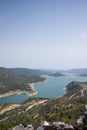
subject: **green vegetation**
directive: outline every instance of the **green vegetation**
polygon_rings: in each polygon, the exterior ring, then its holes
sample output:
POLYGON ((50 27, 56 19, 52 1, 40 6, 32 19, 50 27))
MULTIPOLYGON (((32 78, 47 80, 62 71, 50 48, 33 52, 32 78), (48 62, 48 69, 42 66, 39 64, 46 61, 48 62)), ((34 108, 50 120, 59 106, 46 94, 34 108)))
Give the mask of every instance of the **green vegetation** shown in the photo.
POLYGON ((45 79, 45 78, 38 76, 34 75, 36 76, 32 75, 30 75, 26 74, 28 75, 24 74, 25 75, 19 74, 9 69, 5 68, 0 68, 0 94, 5 93, 10 91, 14 91, 19 89, 20 90, 24 90, 31 91, 31 89, 28 84, 34 82, 44 81, 45 79))
MULTIPOLYGON (((66 94, 62 97, 54 99, 33 98, 31 98, 20 104, 20 106, 5 112, 5 113, 0 115, 0 130, 6 130, 11 127, 17 125, 21 123, 25 125, 30 124, 31 124, 35 127, 34 128, 38 127, 38 126, 41 122, 45 120, 49 122, 59 121, 63 121, 70 124, 74 125, 79 116, 81 116, 83 113, 84 107, 87 103, 87 82, 79 82, 73 81, 66 86, 66 94), (44 102, 41 104, 38 102, 46 100, 48 101, 46 102, 44 102), (32 107, 30 106, 34 105, 36 106, 32 107), (30 108, 31 109, 27 109, 29 106, 30 108)), ((31 91, 28 85, 26 84, 33 82, 43 81, 45 79, 39 76, 34 76, 18 74, 19 73, 14 72, 11 70, 4 68, 0 68, 0 93, 2 93, 6 92, 10 90, 16 90, 18 89, 22 90, 26 90, 31 91)), ((7 106, 6 104, 0 106, 0 112, 5 107, 7 106)))
POLYGON ((81 90, 84 88, 86 88, 84 92, 85 95, 87 95, 87 91, 86 93, 87 89, 87 82, 78 82, 74 81, 70 83, 66 86, 66 93, 67 91, 66 96, 69 96, 75 94, 76 97, 76 95, 79 96, 81 95, 81 90))
POLYGON ((32 75, 37 76, 49 74, 47 72, 39 70, 32 69, 22 68, 11 68, 13 69, 8 69, 15 73, 19 74, 20 75, 24 75, 31 76, 32 75))
POLYGON ((0 129, 2 129, 2 126, 4 130, 5 130, 11 126, 11 127, 17 125, 21 123, 25 125, 30 124, 32 124, 34 127, 35 128, 43 121, 45 120, 49 122, 59 121, 63 121, 65 122, 73 125, 79 117, 79 116, 83 115, 84 107, 87 103, 87 83, 83 82, 82 83, 78 82, 72 82, 68 85, 67 86, 67 93, 62 97, 54 99, 47 99, 48 101, 41 104, 39 104, 26 111, 26 107, 27 108, 33 104, 38 103, 38 101, 41 101, 46 99, 40 98, 32 98, 27 100, 21 104, 21 106, 12 110, 7 112, 0 116, 0 120, 3 120, 0 123, 0 129), (84 90, 84 96, 81 95, 81 91, 84 90), (7 119, 5 118, 8 117, 7 119), (2 119, 6 119, 4 120, 2 119))
MULTIPOLYGON (((31 124, 36 128, 42 121, 46 120, 50 122, 57 121, 63 121, 67 123, 74 124, 78 118, 79 116, 83 114, 84 106, 86 103, 87 105, 87 97, 80 97, 76 99, 68 100, 64 101, 65 99, 63 96, 62 98, 49 100, 48 102, 41 105, 36 106, 31 109, 27 111, 25 111, 26 107, 27 107, 27 103, 28 103, 30 102, 25 103, 20 107, 5 113, 2 118, 8 117, 8 116, 10 117, 6 120, 0 123, 0 128, 5 127, 14 126, 21 123, 27 125, 27 124, 31 124), (22 111, 23 113, 21 114, 17 114, 22 111)), ((36 102, 42 99, 32 99, 34 100, 30 101, 32 104, 32 101, 36 101, 36 102)))

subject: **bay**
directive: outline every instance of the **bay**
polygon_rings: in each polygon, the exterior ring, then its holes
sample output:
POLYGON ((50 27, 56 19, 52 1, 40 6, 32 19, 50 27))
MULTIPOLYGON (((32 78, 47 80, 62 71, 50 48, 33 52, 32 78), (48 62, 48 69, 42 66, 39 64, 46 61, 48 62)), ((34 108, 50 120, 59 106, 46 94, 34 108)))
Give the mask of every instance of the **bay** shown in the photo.
POLYGON ((0 104, 13 103, 20 103, 28 99, 29 98, 34 97, 49 98, 54 98, 58 97, 63 96, 65 91, 64 90, 64 89, 67 85, 69 83, 72 81, 74 81, 87 82, 87 77, 77 77, 72 74, 67 74, 66 76, 60 77, 44 76, 47 80, 45 81, 47 82, 43 82, 39 84, 37 84, 36 83, 35 88, 38 93, 37 95, 29 96, 25 94, 15 94, 4 98, 0 98, 0 104))

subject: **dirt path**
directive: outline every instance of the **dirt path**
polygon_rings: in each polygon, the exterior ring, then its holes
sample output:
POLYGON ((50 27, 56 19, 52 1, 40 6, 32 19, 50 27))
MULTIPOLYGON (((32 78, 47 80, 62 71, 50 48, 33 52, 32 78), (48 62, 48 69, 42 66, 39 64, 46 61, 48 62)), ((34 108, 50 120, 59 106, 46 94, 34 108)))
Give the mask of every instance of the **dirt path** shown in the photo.
POLYGON ((4 114, 6 112, 18 107, 22 105, 16 104, 12 104, 14 105, 9 105, 0 110, 0 115, 4 114))
POLYGON ((26 108, 26 112, 27 111, 32 108, 40 104, 42 104, 48 101, 49 100, 43 100, 33 103, 31 103, 33 104, 29 106, 26 108))
POLYGON ((83 84, 80 85, 83 87, 83 88, 77 92, 75 93, 71 96, 70 96, 68 100, 72 99, 74 96, 80 92, 82 97, 83 95, 84 97, 84 92, 87 88, 87 86, 83 84))

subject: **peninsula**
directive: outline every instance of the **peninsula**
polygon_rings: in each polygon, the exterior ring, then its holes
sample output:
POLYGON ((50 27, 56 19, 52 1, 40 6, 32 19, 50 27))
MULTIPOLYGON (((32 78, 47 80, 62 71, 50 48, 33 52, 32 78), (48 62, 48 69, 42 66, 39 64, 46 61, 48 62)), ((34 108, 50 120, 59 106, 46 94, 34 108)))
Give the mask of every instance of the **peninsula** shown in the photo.
POLYGON ((24 94, 22 93, 29 95, 29 96, 36 95, 38 93, 35 89, 34 87, 35 83, 30 83, 29 86, 29 88, 32 90, 28 91, 24 90, 19 90, 11 91, 1 94, 0 93, 0 98, 2 98, 10 96, 16 94, 24 94))
POLYGON ((30 70, 27 69, 27 70, 23 68, 23 70, 22 68, 20 72, 19 70, 21 69, 17 69, 14 73, 14 69, 9 69, 1 67, 0 68, 0 98, 6 97, 12 95, 16 94, 20 94, 24 93, 30 96, 37 94, 37 92, 34 87, 35 84, 42 82, 46 80, 44 77, 39 77, 41 76, 37 73, 41 72, 39 73, 44 73, 42 72, 37 70, 37 71, 32 70, 28 69, 30 70), (27 74, 24 72, 27 71, 27 74), (29 73, 30 72, 32 73, 29 73))

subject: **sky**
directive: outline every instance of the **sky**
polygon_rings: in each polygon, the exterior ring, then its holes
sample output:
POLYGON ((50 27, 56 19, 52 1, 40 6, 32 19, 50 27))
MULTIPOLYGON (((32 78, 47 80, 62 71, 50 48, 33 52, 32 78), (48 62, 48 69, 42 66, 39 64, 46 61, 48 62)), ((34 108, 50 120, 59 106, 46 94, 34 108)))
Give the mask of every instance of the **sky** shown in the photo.
POLYGON ((42 69, 40 68, 49 69, 62 69, 83 68, 87 68, 87 0, 0 0, 0 67, 6 67, 8 68, 19 67, 37 69, 42 69))

